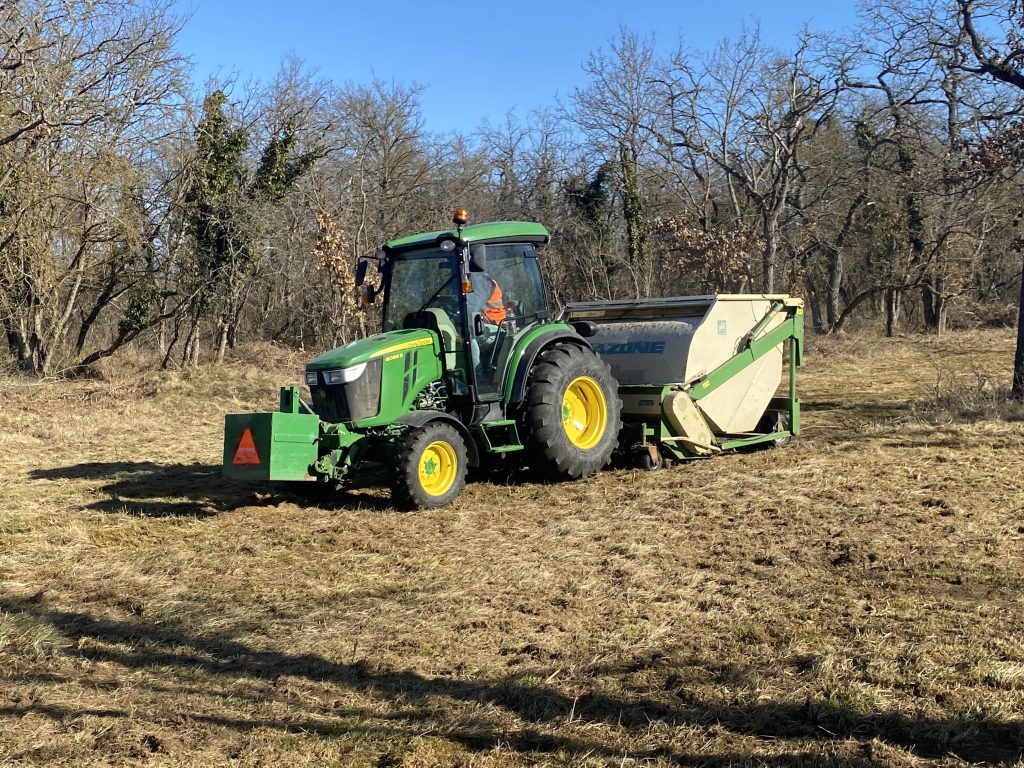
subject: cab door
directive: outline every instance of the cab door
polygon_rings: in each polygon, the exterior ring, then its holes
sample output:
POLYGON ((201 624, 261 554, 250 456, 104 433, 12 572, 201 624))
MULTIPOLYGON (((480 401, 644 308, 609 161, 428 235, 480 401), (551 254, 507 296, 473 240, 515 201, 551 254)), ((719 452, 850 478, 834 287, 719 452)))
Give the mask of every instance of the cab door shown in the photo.
POLYGON ((528 244, 487 244, 487 273, 475 272, 470 275, 473 290, 467 296, 467 312, 469 317, 470 351, 478 398, 482 401, 491 401, 500 399, 506 378, 509 359, 517 338, 528 329, 548 319, 549 311, 535 246, 528 244), (499 290, 504 311, 504 319, 499 323, 487 318, 485 310, 493 304, 495 282, 499 290))

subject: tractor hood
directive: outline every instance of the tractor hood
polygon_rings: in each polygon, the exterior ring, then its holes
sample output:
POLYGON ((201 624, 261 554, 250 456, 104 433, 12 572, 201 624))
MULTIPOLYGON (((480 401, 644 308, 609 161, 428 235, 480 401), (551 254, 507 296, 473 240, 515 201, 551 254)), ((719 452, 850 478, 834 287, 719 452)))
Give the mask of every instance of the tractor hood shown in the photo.
POLYGON ((404 329, 374 335, 331 350, 315 358, 307 363, 306 370, 311 371, 345 368, 419 347, 434 346, 435 355, 441 353, 436 335, 424 329, 404 329))

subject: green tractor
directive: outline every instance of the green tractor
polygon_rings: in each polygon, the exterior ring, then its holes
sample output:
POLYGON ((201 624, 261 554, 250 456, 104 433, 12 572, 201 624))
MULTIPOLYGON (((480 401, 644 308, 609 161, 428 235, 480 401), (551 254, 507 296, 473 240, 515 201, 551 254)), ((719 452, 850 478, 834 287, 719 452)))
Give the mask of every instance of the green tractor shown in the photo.
POLYGON ((449 504, 464 486, 468 468, 487 466, 500 456, 520 451, 532 469, 547 479, 575 479, 595 473, 608 463, 618 444, 621 405, 617 383, 609 367, 571 325, 552 321, 539 265, 539 251, 550 239, 543 225, 525 222, 497 222, 469 225, 465 209, 455 209, 454 229, 416 234, 390 241, 374 257, 357 263, 356 282, 366 302, 383 293, 383 332, 324 353, 307 364, 305 375, 312 403, 301 402, 297 387, 283 387, 279 412, 225 416, 224 474, 234 479, 317 483, 326 488, 389 486, 395 503, 406 508, 432 508, 449 504), (370 286, 365 278, 372 261, 380 273, 380 285, 370 286))

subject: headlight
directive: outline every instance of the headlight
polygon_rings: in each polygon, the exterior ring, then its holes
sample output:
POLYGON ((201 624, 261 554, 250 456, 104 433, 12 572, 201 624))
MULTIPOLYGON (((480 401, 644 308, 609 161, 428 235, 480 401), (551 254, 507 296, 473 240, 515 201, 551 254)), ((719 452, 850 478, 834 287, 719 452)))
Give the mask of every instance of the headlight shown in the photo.
POLYGON ((357 365, 341 369, 332 370, 324 372, 324 380, 329 385, 354 382, 362 376, 366 368, 366 363, 362 363, 357 365))
POLYGON ((318 373, 315 371, 305 371, 305 381, 308 386, 312 387, 318 385, 318 373))

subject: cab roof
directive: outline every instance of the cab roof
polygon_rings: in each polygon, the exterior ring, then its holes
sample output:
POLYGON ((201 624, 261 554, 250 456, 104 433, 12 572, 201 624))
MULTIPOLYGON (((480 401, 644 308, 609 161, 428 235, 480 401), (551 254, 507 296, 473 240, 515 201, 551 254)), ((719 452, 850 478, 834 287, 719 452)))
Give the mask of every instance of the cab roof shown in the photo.
POLYGON ((533 222, 515 221, 500 221, 475 224, 463 227, 461 234, 454 230, 447 230, 419 233, 391 240, 384 247, 387 252, 396 252, 434 245, 445 239, 460 240, 464 243, 487 242, 528 242, 537 245, 545 245, 549 240, 549 233, 542 225, 533 222))

